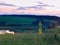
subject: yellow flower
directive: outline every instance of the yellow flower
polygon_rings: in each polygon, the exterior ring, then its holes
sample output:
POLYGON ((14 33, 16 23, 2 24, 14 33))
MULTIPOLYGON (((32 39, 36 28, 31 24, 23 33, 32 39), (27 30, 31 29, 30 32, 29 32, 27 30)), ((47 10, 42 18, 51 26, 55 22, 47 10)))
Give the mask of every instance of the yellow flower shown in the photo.
POLYGON ((43 31, 39 30, 39 34, 42 34, 42 32, 43 31))

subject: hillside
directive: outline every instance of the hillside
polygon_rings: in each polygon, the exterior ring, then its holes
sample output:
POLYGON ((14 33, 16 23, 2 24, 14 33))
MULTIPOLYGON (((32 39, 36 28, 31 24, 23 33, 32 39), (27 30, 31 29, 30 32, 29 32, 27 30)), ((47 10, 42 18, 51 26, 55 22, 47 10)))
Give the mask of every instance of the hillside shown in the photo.
POLYGON ((34 30, 38 31, 39 24, 41 21, 42 25, 42 29, 45 30, 46 30, 47 27, 47 29, 51 28, 55 28, 55 26, 60 26, 59 21, 60 23, 60 17, 52 16, 42 16, 44 15, 39 16, 35 15, 37 16, 33 15, 0 15, 0 29, 9 29, 17 32, 27 30, 34 30))

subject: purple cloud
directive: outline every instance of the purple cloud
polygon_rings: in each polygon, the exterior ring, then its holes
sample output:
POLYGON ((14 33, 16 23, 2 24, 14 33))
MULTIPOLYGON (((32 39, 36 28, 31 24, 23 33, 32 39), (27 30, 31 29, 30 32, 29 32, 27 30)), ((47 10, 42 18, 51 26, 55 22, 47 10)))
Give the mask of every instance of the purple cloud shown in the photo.
POLYGON ((29 7, 20 7, 17 9, 15 10, 25 10, 29 8, 40 9, 44 9, 40 6, 31 6, 29 7))
POLYGON ((49 7, 53 7, 53 5, 47 4, 40 2, 36 2, 39 4, 36 6, 44 6, 45 8, 45 6, 49 7))
POLYGON ((47 7, 52 7, 53 5, 46 4, 42 2, 38 2, 37 1, 38 5, 36 5, 28 7, 20 7, 17 9, 15 10, 26 10, 28 8, 40 9, 44 10, 46 6, 47 7))
POLYGON ((0 5, 9 6, 16 6, 12 4, 0 3, 0 5))
POLYGON ((26 10, 25 7, 18 7, 20 8, 16 9, 17 10, 26 10))

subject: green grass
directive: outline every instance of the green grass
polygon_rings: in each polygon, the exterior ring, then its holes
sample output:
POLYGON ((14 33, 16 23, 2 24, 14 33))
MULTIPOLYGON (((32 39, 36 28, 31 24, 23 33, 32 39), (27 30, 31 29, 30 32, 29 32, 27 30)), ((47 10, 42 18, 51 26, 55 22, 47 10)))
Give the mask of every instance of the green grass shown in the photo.
POLYGON ((59 34, 49 33, 44 33, 41 35, 36 34, 38 33, 17 33, 14 35, 8 34, 0 35, 0 45, 60 45, 60 35, 59 34))
POLYGON ((0 45, 35 45, 35 42, 34 37, 36 40, 36 35, 38 34, 30 34, 22 33, 24 34, 20 33, 18 34, 12 35, 10 34, 0 35, 0 45))

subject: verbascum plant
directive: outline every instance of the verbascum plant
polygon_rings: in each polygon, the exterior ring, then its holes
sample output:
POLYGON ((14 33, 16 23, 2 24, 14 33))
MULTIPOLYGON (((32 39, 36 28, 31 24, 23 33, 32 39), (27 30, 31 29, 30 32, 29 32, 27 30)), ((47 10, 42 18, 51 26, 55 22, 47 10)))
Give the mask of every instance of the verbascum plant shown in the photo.
POLYGON ((42 35, 42 25, 40 21, 39 26, 39 33, 38 31, 39 35, 42 35))

